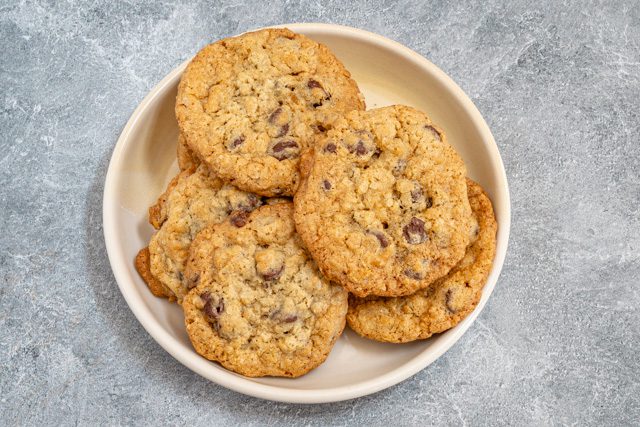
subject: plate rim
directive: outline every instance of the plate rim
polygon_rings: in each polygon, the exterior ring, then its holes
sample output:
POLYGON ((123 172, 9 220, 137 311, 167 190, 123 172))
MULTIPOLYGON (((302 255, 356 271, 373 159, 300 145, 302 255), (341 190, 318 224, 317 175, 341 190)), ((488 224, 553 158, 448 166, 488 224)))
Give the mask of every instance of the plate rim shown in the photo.
POLYGON ((418 53, 391 39, 369 31, 342 25, 322 23, 290 23, 264 27, 269 28, 287 27, 296 32, 327 32, 337 35, 344 34, 375 43, 404 57, 429 73, 449 89, 468 114, 474 125, 479 131, 491 158, 497 162, 497 186, 504 189, 504 218, 500 220, 494 263, 479 303, 472 313, 454 328, 444 333, 445 339, 423 351, 402 365, 384 374, 354 384, 319 390, 309 389, 295 389, 259 383, 247 378, 223 369, 211 371, 211 362, 194 353, 184 350, 168 332, 154 320, 136 287, 131 284, 126 276, 126 270, 117 257, 116 238, 118 229, 116 225, 117 209, 115 186, 118 176, 117 172, 127 140, 147 107, 182 75, 191 58, 181 63, 155 85, 134 110, 122 131, 113 150, 104 182, 103 201, 103 231, 107 253, 111 268, 119 288, 129 307, 142 326, 160 346, 183 365, 199 375, 224 387, 243 394, 274 401, 311 404, 343 401, 375 393, 397 384, 430 365, 454 345, 468 329, 483 309, 496 284, 505 260, 510 232, 511 220, 511 202, 505 168, 496 143, 486 122, 475 105, 459 86, 442 70, 418 53))

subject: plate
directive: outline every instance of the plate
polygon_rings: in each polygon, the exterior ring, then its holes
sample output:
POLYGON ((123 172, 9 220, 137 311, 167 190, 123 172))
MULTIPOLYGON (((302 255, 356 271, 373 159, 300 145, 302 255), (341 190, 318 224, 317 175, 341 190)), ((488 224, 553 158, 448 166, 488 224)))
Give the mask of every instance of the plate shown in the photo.
POLYGON ((380 343, 361 338, 347 328, 324 364, 303 377, 294 379, 276 378, 245 378, 199 356, 193 349, 187 336, 180 307, 153 296, 135 270, 133 260, 138 250, 147 245, 154 229, 147 223, 147 210, 178 170, 175 158, 178 129, 174 113, 174 106, 178 82, 187 62, 174 69, 147 95, 131 116, 115 146, 106 177, 103 202, 103 216, 106 247, 113 272, 120 289, 131 310, 150 335, 171 355, 194 372, 218 384, 241 393, 270 400, 301 403, 318 403, 345 400, 377 392, 400 382, 428 366, 452 346, 473 323, 495 287, 506 254, 510 225, 510 203, 507 181, 502 161, 491 132, 477 109, 466 95, 443 71, 415 52, 382 36, 354 28, 325 24, 289 24, 284 26, 327 45, 351 72, 365 96, 368 109, 395 104, 411 105, 426 112, 447 134, 449 140, 466 162, 469 175, 483 186, 493 202, 499 227, 495 261, 480 302, 475 311, 453 329, 423 341, 400 345, 380 343))

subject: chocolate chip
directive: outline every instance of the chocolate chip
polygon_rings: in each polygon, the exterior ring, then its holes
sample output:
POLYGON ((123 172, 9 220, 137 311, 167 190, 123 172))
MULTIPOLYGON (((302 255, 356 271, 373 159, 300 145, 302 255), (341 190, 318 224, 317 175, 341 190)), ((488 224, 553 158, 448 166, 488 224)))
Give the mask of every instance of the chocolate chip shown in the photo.
POLYGON ((276 280, 280 277, 284 270, 284 265, 282 265, 278 268, 275 268, 267 270, 264 272, 262 274, 263 279, 267 281, 271 281, 276 280))
POLYGON ((371 230, 367 232, 369 233, 376 237, 381 247, 384 248, 388 247, 390 243, 388 238, 387 237, 383 232, 375 230, 371 230))
POLYGON ((431 132, 437 141, 442 141, 440 134, 433 126, 429 125, 425 125, 425 129, 431 132))
POLYGON ((289 129, 289 124, 287 123, 280 127, 279 133, 275 136, 278 137, 282 137, 286 135, 288 133, 289 129))
POLYGON ((273 151, 276 152, 280 152, 286 149, 287 148, 296 147, 297 149, 298 145, 295 141, 288 140, 286 141, 281 141, 277 143, 273 146, 273 151))
POLYGON ((350 146, 348 151, 352 154, 356 153, 354 154, 361 156, 367 153, 368 150, 363 141, 359 140, 357 144, 354 146, 350 146))
POLYGON ((295 322, 298 318, 298 316, 294 314, 288 314, 281 320, 286 323, 290 323, 295 322))
POLYGON ((206 302, 203 309, 203 312, 208 321, 212 323, 217 321, 219 317, 224 311, 224 299, 220 298, 216 303, 211 295, 210 297, 206 302))
POLYGON ((292 140, 284 140, 278 142, 272 146, 271 151, 271 156, 281 161, 282 160, 297 157, 299 154, 299 146, 297 142, 292 140))
POLYGON ((182 281, 184 277, 182 272, 180 271, 177 272, 177 277, 179 281, 182 281))
POLYGON ((359 130, 354 132, 358 137, 358 141, 353 145, 348 145, 349 152, 358 156, 364 156, 370 153, 374 153, 377 148, 374 143, 374 139, 372 134, 365 130, 359 130))
POLYGON ((426 204, 426 208, 431 208, 433 205, 433 201, 431 197, 427 197, 425 202, 426 204))
POLYGON ((424 228, 425 222, 419 218, 413 217, 410 221, 403 229, 403 235, 408 244, 419 244, 425 242, 427 238, 427 234, 424 228))
POLYGON ((240 228, 246 225, 248 221, 248 217, 249 215, 247 211, 243 210, 239 210, 231 214, 229 218, 230 222, 235 226, 239 228, 240 228))
POLYGON ((206 291, 201 294, 200 293, 200 297, 204 302, 205 300, 205 303, 210 301, 211 299, 211 294, 208 292, 206 291))
POLYGON ((321 124, 317 124, 316 127, 317 130, 322 133, 326 132, 327 129, 321 124))
POLYGON ((270 314, 270 319, 285 323, 290 323, 294 322, 298 320, 298 316, 296 314, 290 313, 282 313, 281 309, 279 308, 270 314))
POLYGON ((271 113, 268 119, 268 122, 271 124, 275 124, 279 116, 282 112, 282 108, 280 107, 278 107, 271 113))
POLYGON ((422 273, 414 271, 415 270, 409 269, 405 269, 403 273, 408 277, 415 280, 422 280, 424 277, 422 273))
POLYGON ((316 88, 322 90, 324 94, 324 98, 323 101, 321 101, 315 102, 312 104, 314 108, 316 108, 324 104, 322 102, 328 100, 332 97, 331 96, 323 87, 319 82, 313 79, 310 79, 307 84, 307 87, 312 90, 316 88))
POLYGON ((453 291, 454 290, 450 289, 446 291, 445 300, 445 304, 447 308, 450 312, 455 313, 457 310, 452 306, 453 300, 452 302, 453 295, 453 291))
POLYGON ((332 187, 331 183, 327 180, 324 180, 323 183, 323 188, 326 190, 330 190, 332 187))
POLYGON ((356 155, 361 156, 367 154, 368 150, 366 146, 362 140, 361 139, 351 151, 353 153, 354 151, 356 155))
POLYGON ((196 273, 190 277, 189 278, 187 282, 187 286, 190 290, 191 289, 197 286, 200 280, 200 276, 199 273, 196 273))
POLYGON ((336 144, 332 143, 328 143, 324 148, 324 152, 332 153, 336 153, 337 149, 337 148, 336 144))
POLYGON ((234 150, 243 144, 245 140, 245 137, 246 136, 242 135, 235 138, 226 144, 228 150, 234 150))
POLYGON ((418 202, 424 195, 423 192, 422 188, 416 182, 416 186, 411 192, 411 198, 414 203, 418 202))
POLYGON ((315 88, 319 88, 323 89, 322 85, 317 81, 313 79, 310 79, 307 84, 307 87, 311 89, 315 88))

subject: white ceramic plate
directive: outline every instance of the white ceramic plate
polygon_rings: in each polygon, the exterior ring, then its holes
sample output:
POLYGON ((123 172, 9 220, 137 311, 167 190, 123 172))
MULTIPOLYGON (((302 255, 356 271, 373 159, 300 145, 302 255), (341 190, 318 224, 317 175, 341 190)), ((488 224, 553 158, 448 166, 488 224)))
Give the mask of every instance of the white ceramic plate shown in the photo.
POLYGON ((410 49, 376 34, 343 26, 320 24, 293 24, 286 27, 328 45, 351 72, 365 96, 368 109, 393 104, 407 104, 425 111, 447 133, 448 138, 465 160, 470 176, 484 187, 492 199, 499 224, 496 258, 481 300, 476 310, 455 328, 424 341, 399 345, 379 343, 363 339, 347 329, 324 364, 307 375, 296 379, 268 378, 250 379, 235 374, 199 356, 193 349, 186 334, 181 309, 176 305, 152 296, 134 268, 133 261, 138 250, 147 245, 153 231, 147 220, 147 210, 177 171, 175 156, 178 131, 174 110, 177 86, 186 62, 166 76, 145 98, 134 112, 124 129, 113 152, 105 182, 103 213, 105 240, 110 262, 119 287, 133 313, 153 338, 176 359, 195 372, 225 387, 245 394, 272 400, 303 403, 317 403, 343 400, 370 394, 394 385, 423 369, 449 349, 471 325, 484 306, 496 283, 505 257, 510 227, 510 201, 503 163, 489 128, 472 102, 452 80, 434 65, 410 49))

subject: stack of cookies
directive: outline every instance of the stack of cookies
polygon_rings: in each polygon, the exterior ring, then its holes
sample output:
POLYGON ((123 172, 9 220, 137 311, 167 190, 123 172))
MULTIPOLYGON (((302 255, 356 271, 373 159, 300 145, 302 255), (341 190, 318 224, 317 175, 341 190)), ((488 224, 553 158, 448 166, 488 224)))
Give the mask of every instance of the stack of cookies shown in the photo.
POLYGON ((188 65, 177 90, 176 113, 180 130, 177 154, 180 171, 149 211, 149 222, 158 230, 136 259, 136 267, 153 294, 182 305, 187 331, 197 353, 245 376, 301 376, 322 363, 347 324, 363 338, 399 343, 422 339, 453 327, 476 307, 494 258, 496 225, 491 203, 480 186, 467 178, 465 165, 439 128, 424 113, 407 106, 395 106, 366 111, 358 86, 338 59, 325 46, 286 29, 267 29, 219 41, 202 49, 188 65))

